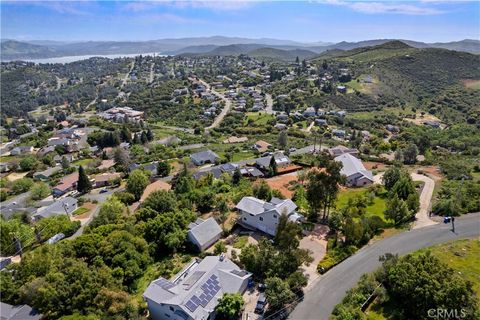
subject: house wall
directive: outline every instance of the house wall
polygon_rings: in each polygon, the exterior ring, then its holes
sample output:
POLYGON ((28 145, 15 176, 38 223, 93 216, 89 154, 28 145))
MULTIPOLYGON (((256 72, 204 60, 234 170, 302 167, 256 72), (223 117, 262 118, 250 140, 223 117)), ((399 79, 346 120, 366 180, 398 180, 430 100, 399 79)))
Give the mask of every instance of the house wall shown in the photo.
POLYGON ((276 234, 276 230, 278 223, 279 218, 277 212, 273 210, 272 211, 268 211, 258 215, 252 215, 244 211, 239 210, 241 222, 261 231, 273 236, 276 234))
POLYGON ((372 181, 371 181, 367 178, 364 176, 360 174, 354 174, 348 177, 347 178, 347 184, 350 186, 358 187, 365 186, 372 184, 372 181))
POLYGON ((221 238, 221 233, 218 234, 211 238, 207 243, 203 244, 203 246, 195 239, 191 233, 190 231, 188 234, 188 238, 190 242, 191 242, 196 246, 197 246, 200 251, 203 251, 207 249, 215 243, 221 238))
MULTIPOLYGON (((150 319, 155 320, 184 320, 183 318, 178 315, 174 313, 177 308, 179 309, 178 307, 173 305, 167 304, 159 304, 151 300, 147 299, 146 299, 148 307, 150 314, 150 319), (169 308, 172 307, 173 311, 169 308)), ((189 317, 188 320, 193 320, 193 318, 189 317)))

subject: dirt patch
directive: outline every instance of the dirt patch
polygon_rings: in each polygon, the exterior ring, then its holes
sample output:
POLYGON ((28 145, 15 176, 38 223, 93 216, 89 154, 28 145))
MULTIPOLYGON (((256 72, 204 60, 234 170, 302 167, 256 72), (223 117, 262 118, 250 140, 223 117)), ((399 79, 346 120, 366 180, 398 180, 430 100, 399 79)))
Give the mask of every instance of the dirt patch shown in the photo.
POLYGON ((20 173, 15 172, 10 174, 7 177, 8 180, 12 182, 23 178, 28 174, 28 172, 20 173))
POLYGON ((287 198, 291 198, 293 195, 293 191, 289 190, 290 184, 290 182, 299 180, 297 178, 297 174, 298 173, 294 172, 293 173, 289 173, 287 174, 281 175, 266 179, 265 180, 270 187, 270 188, 275 189, 279 191, 287 198))
POLYGON ((440 180, 444 178, 438 166, 421 166, 415 168, 418 173, 419 170, 432 177, 432 179, 436 180, 440 180))
POLYGON ((468 79, 464 79, 466 80, 462 80, 463 85, 468 88, 476 89, 480 89, 480 80, 468 79))
POLYGON ((421 113, 417 113, 415 119, 409 118, 404 118, 403 120, 413 123, 417 125, 424 125, 424 122, 427 121, 436 122, 440 124, 440 128, 445 128, 445 126, 439 118, 433 115, 429 114, 424 114, 423 117, 421 113))
POLYGON ((378 162, 372 162, 368 161, 370 162, 363 162, 364 165, 367 170, 377 170, 382 171, 386 170, 386 166, 387 167, 384 163, 378 162))

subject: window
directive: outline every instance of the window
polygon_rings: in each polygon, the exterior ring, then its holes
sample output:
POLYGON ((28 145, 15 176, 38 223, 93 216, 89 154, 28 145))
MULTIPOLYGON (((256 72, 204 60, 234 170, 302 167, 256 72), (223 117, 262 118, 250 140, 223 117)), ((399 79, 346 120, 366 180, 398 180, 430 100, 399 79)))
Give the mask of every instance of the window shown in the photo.
POLYGON ((249 215, 253 217, 255 215, 251 214, 249 215))
POLYGON ((277 215, 275 214, 272 216, 275 218, 277 218, 277 215))
POLYGON ((259 217, 259 220, 262 221, 264 220, 263 217, 259 217))
POLYGON ((165 316, 169 318, 170 318, 170 315, 166 313, 165 312, 165 316))
POLYGON ((248 218, 244 217, 243 220, 246 221, 247 219, 248 218))
POLYGON ((174 312, 176 310, 171 306, 169 307, 170 311, 174 312))

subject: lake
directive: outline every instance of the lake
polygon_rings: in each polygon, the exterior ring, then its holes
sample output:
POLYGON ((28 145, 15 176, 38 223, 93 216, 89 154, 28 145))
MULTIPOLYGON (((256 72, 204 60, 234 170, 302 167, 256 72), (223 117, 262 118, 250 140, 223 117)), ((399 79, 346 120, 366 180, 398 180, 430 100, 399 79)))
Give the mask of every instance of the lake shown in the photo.
POLYGON ((103 54, 95 55, 88 55, 70 56, 58 57, 39 59, 22 59, 22 61, 32 62, 37 64, 52 63, 69 63, 77 61, 84 60, 94 57, 100 57, 114 59, 114 58, 129 57, 135 57, 140 55, 145 56, 151 56, 155 55, 160 56, 165 56, 160 53, 151 52, 149 53, 145 53, 123 54, 115 54, 101 55, 103 54))

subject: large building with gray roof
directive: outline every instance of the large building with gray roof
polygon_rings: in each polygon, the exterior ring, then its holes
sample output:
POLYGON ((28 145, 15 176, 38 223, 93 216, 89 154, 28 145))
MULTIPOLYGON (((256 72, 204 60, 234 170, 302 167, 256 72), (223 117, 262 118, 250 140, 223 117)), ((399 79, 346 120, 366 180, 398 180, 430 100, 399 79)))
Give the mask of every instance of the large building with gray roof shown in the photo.
POLYGON ((242 293, 246 290, 251 273, 241 269, 230 260, 222 256, 207 256, 203 260, 195 259, 190 264, 177 274, 172 281, 162 278, 157 279, 151 282, 144 293, 143 296, 147 303, 151 318, 155 320, 193 320, 208 319, 214 310, 224 293, 242 293))
POLYGON ((42 315, 27 305, 22 305, 14 306, 6 303, 0 302, 0 319, 3 320, 40 320, 42 317, 42 315))
POLYGON ((360 159, 356 158, 351 153, 345 153, 333 159, 343 164, 343 166, 341 170, 341 174, 345 175, 347 179, 347 184, 350 186, 364 186, 369 185, 373 183, 373 176, 372 172, 366 169, 360 159))
POLYGON ((283 200, 274 197, 268 202, 250 196, 248 197, 244 197, 236 206, 236 208, 240 213, 239 224, 261 231, 273 236, 275 235, 280 217, 282 214, 286 214, 291 222, 300 222, 305 218, 300 214, 295 211, 297 207, 295 203, 289 199, 283 200))
POLYGON ((222 230, 218 224, 212 216, 206 220, 198 219, 194 222, 190 223, 189 226, 188 238, 190 242, 197 246, 200 251, 204 251, 211 246, 221 238, 222 230))

